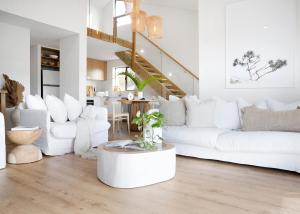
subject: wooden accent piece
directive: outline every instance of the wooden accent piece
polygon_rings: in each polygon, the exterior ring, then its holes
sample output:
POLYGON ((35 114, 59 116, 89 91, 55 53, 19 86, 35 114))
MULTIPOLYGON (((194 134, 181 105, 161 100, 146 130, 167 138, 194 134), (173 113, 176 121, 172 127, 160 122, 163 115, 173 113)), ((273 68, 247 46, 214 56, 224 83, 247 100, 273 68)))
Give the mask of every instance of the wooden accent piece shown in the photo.
POLYGON ((132 32, 132 53, 131 51, 132 55, 131 68, 134 70, 135 65, 136 61, 136 32, 132 32))
POLYGON ((114 38, 114 36, 112 35, 107 34, 103 32, 99 31, 89 28, 87 30, 87 36, 97 39, 102 40, 107 42, 116 43, 121 46, 127 48, 131 49, 132 47, 131 41, 130 43, 129 41, 119 38, 114 38))
POLYGON ((35 141, 40 137, 42 133, 42 129, 37 129, 39 130, 27 131, 7 131, 6 134, 7 137, 10 142, 19 145, 26 145, 31 144, 35 141))
POLYGON ((107 63, 108 62, 95 59, 88 58, 87 61, 87 79, 92 80, 107 80, 107 63))
POLYGON ((130 123, 130 125, 131 123, 130 130, 134 132, 138 132, 139 131, 137 126, 134 124, 132 124, 132 121, 133 119, 136 115, 139 110, 143 115, 143 113, 148 111, 150 109, 149 100, 134 100, 130 101, 130 100, 121 99, 120 102, 129 106, 130 123))

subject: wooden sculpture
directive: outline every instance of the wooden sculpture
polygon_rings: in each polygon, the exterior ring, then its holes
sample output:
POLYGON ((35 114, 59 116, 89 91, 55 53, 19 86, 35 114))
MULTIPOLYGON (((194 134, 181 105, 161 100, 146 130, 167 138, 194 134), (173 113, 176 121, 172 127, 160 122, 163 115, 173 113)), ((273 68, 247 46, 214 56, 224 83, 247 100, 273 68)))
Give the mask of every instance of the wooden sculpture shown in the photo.
POLYGON ((5 74, 3 74, 3 75, 5 82, 3 89, 7 91, 6 102, 6 104, 8 108, 12 107, 17 106, 23 101, 23 93, 25 89, 23 85, 20 83, 14 80, 12 80, 5 74))

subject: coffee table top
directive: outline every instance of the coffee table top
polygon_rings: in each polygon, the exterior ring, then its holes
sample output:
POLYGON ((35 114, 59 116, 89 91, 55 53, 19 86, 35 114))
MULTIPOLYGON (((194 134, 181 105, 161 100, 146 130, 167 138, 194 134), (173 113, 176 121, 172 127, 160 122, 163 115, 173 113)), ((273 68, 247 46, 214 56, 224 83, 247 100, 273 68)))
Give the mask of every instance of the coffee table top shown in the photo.
POLYGON ((42 129, 40 127, 39 129, 33 130, 26 130, 10 131, 6 131, 6 135, 9 141, 16 144, 21 145, 31 144, 35 141, 40 137, 42 133, 42 129))
POLYGON ((105 145, 102 145, 98 147, 98 151, 102 151, 114 153, 125 154, 138 154, 154 152, 164 151, 171 150, 175 148, 175 146, 171 144, 167 144, 163 143, 161 148, 159 148, 152 150, 147 150, 143 151, 141 150, 136 150, 125 148, 119 148, 105 147, 105 145))

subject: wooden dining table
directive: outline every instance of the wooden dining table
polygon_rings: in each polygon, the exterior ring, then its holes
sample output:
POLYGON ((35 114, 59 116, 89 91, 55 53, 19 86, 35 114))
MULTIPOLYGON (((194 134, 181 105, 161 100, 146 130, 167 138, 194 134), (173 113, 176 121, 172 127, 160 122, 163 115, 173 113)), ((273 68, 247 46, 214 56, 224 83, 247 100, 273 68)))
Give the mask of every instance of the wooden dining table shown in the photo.
POLYGON ((128 107, 129 114, 130 118, 130 130, 134 132, 138 132, 139 131, 137 126, 134 124, 132 124, 132 121, 133 119, 136 115, 139 110, 141 113, 142 114, 150 109, 150 104, 151 100, 133 100, 121 99, 119 100, 123 105, 127 105, 128 107))

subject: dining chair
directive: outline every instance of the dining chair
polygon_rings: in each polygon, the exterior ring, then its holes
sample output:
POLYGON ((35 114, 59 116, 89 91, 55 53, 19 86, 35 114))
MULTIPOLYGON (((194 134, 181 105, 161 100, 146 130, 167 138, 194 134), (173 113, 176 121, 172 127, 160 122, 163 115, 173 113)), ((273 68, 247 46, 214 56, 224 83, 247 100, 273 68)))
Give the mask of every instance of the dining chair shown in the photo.
POLYGON ((116 126, 116 122, 118 130, 120 129, 120 122, 126 120, 127 124, 127 128, 129 135, 130 133, 130 123, 129 114, 128 112, 124 112, 121 102, 117 101, 108 101, 107 105, 110 107, 112 107, 112 111, 108 113, 108 120, 112 122, 113 134, 115 134, 116 126))

